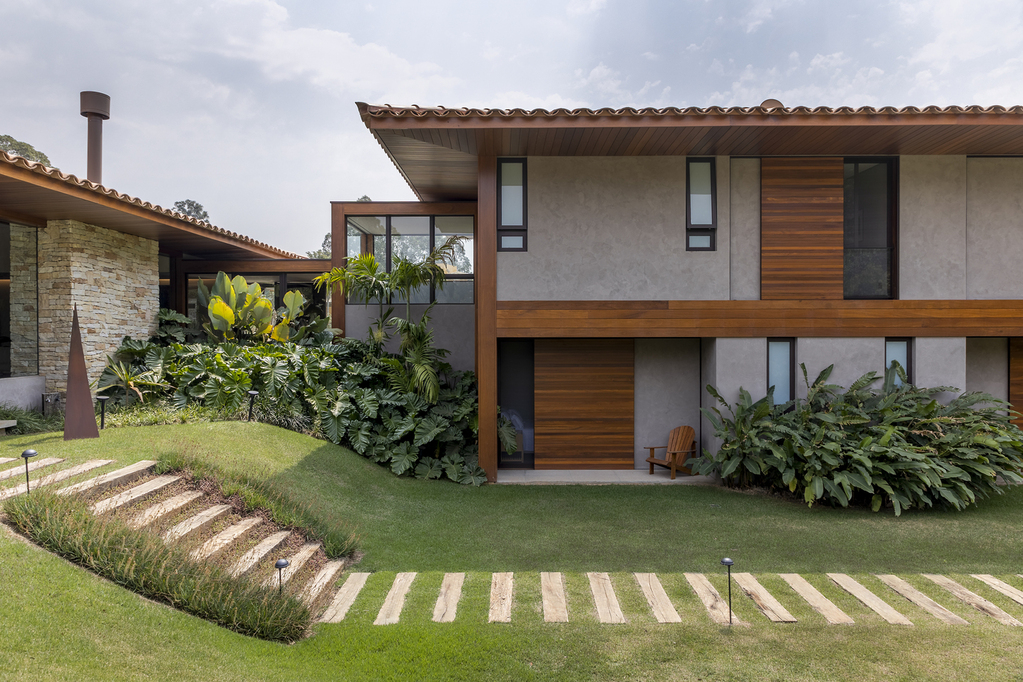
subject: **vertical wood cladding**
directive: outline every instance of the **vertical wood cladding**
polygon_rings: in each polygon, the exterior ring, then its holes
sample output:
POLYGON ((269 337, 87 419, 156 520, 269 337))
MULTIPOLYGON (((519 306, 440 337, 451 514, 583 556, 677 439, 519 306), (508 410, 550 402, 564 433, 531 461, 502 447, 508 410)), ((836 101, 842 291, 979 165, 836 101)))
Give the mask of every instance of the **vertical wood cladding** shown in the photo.
POLYGON ((761 164, 761 299, 768 300, 843 299, 843 287, 844 238, 843 231, 843 158, 763 158, 761 164))
POLYGON ((535 469, 634 469, 634 341, 630 339, 536 339, 534 351, 535 469))
MULTIPOLYGON (((1010 337, 1009 342, 1009 375, 1008 400, 1016 412, 1023 412, 1023 337, 1010 337)), ((1023 428, 1023 417, 1012 420, 1016 425, 1023 428)))

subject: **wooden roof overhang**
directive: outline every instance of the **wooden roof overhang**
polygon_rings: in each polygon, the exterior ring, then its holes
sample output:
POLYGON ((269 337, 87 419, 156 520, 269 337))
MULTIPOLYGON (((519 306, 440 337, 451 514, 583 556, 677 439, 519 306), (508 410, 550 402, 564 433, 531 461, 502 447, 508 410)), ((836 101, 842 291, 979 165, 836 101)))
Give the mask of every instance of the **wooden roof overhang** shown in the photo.
POLYGON ((188 217, 34 162, 0 151, 0 220, 44 228, 49 220, 72 220, 158 241, 162 253, 199 255, 205 258, 229 260, 261 258, 298 258, 298 255, 188 217))
POLYGON ((1023 107, 836 108, 711 108, 531 110, 460 109, 380 106, 357 103, 362 118, 421 201, 453 201, 476 200, 478 156, 610 156, 719 155, 738 156, 1023 155, 1023 107))

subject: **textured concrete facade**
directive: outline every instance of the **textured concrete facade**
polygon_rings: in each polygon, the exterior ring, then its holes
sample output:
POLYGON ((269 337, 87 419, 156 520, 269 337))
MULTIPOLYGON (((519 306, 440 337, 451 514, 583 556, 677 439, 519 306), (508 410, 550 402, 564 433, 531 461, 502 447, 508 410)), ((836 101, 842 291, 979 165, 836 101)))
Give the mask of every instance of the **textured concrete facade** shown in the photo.
POLYGON ((528 161, 528 252, 498 252, 497 257, 497 300, 720 300, 729 298, 729 158, 718 157, 716 170, 718 223, 716 251, 686 251, 685 233, 686 215, 685 177, 687 160, 683 157, 531 157, 528 161))
POLYGON ((949 386, 958 389, 956 393, 949 392, 938 395, 938 401, 947 402, 963 391, 967 384, 967 348, 966 339, 962 337, 919 337, 914 340, 913 376, 914 384, 923 387, 949 386))
MULTIPOLYGON (((867 372, 874 371, 882 376, 885 366, 885 338, 869 337, 861 338, 800 338, 796 340, 796 361, 794 386, 796 397, 806 398, 807 388, 799 365, 805 365, 807 374, 806 381, 813 382, 820 372, 830 365, 835 366, 827 382, 847 388, 857 379, 867 372)), ((875 386, 881 386, 879 381, 875 386)))
POLYGON ((966 297, 967 246, 966 231, 967 209, 967 160, 965 156, 902 156, 900 161, 899 196, 899 299, 962 299, 966 297))
POLYGON ((966 343, 966 362, 965 391, 970 392, 980 392, 987 393, 1000 400, 1008 401, 1008 386, 1009 366, 1008 343, 1006 338, 967 338, 966 343))
MULTIPOLYGON (((740 388, 746 389, 754 401, 764 397, 767 391, 767 338, 718 338, 702 340, 701 363, 702 367, 701 396, 702 406, 707 409, 715 407, 726 412, 704 388, 708 384, 714 387, 724 400, 733 405, 739 400, 740 388)), ((714 429, 704 416, 702 420, 702 447, 715 453, 720 446, 721 441, 714 437, 714 429)))
POLYGON ((77 303, 89 381, 98 379, 108 356, 114 352, 125 335, 144 339, 156 332, 159 303, 159 277, 158 242, 74 221, 51 221, 38 234, 39 340, 39 373, 46 377, 48 391, 65 391, 68 355, 73 309, 77 303))
POLYGON ((644 447, 665 445, 672 428, 687 424, 700 432, 700 341, 696 339, 635 339, 634 400, 635 467, 641 469, 650 466, 644 461, 650 455, 644 447))
POLYGON ((967 297, 971 299, 1004 299, 1023 298, 1023 277, 1019 277, 1020 257, 1023 252, 1023 158, 971 158, 967 160, 968 178, 967 243, 967 297))
POLYGON ((760 270, 761 198, 760 159, 731 159, 730 168, 731 172, 729 200, 730 206, 730 298, 734 300, 760 300, 760 270))
MULTIPOLYGON (((447 361, 456 370, 466 371, 475 369, 475 306, 467 304, 445 304, 434 306, 430 314, 436 347, 450 351, 447 361)), ((376 304, 368 306, 355 304, 345 306, 345 322, 346 336, 362 340, 367 339, 367 331, 380 312, 376 304)), ((427 306, 423 305, 411 305, 411 312, 413 320, 419 320, 427 306)), ((385 346, 388 351, 397 352, 399 340, 395 337, 385 346)), ((404 306, 396 306, 395 313, 404 316, 404 306)))
POLYGON ((22 409, 43 411, 42 395, 46 390, 44 377, 36 375, 5 378, 0 378, 0 404, 14 406, 22 409))
POLYGON ((10 326, 11 348, 11 376, 16 377, 30 376, 38 374, 37 245, 37 228, 10 224, 10 326))

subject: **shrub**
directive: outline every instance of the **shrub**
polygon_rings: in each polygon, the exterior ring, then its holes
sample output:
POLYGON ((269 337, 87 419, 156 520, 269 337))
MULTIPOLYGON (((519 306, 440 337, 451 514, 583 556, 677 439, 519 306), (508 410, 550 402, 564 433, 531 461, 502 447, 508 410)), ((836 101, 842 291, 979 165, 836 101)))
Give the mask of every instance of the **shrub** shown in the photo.
POLYGON ((7 429, 7 435, 21 435, 33 433, 59 431, 63 430, 64 424, 64 416, 62 412, 57 412, 49 416, 44 416, 41 412, 23 409, 9 404, 1 404, 0 409, 0 420, 15 420, 19 423, 15 426, 7 429))
POLYGON ((122 521, 92 515, 83 501, 37 490, 32 495, 13 498, 7 501, 4 509, 9 520, 18 530, 45 548, 143 596, 162 602, 240 633, 268 640, 290 642, 300 639, 308 629, 311 617, 308 607, 295 597, 261 585, 247 577, 233 577, 216 565, 194 562, 184 548, 167 544, 149 532, 132 530, 122 521))
POLYGON ((826 368, 811 385, 801 364, 808 397, 773 406, 773 388, 766 397, 754 403, 747 391, 740 389, 740 400, 733 409, 710 385, 706 388, 730 414, 726 417, 717 407, 703 411, 724 443, 715 455, 707 451, 692 467, 694 473, 719 473, 728 484, 769 486, 798 495, 809 505, 820 502, 836 505, 869 504, 874 511, 889 504, 899 516, 904 509, 941 506, 962 510, 982 498, 1002 492, 1000 483, 1023 483, 1023 433, 1011 423, 1005 404, 984 393, 964 394, 944 406, 934 398, 939 393, 958 390, 950 387, 920 388, 908 384, 904 371, 895 363, 886 373, 880 390, 869 389, 879 378, 873 371, 861 377, 844 393, 839 386, 826 383, 834 366, 826 368))

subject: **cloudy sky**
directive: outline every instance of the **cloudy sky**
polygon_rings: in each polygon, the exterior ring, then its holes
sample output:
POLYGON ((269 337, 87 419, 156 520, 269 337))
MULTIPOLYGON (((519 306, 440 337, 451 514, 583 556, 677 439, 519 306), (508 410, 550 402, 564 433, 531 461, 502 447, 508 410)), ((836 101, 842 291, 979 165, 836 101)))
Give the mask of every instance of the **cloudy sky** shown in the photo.
POLYGON ((519 0, 512 2, 281 0, 0 0, 0 88, 0 132, 34 145, 67 173, 86 175, 86 120, 78 115, 78 92, 97 89, 112 96, 112 119, 105 124, 104 185, 167 207, 184 198, 203 203, 216 225, 301 253, 316 248, 329 227, 329 202, 368 195, 375 200, 409 200, 415 198, 358 117, 354 102, 505 108, 754 105, 771 96, 790 106, 1023 104, 1023 4, 1017 0, 802 1, 798 0, 519 0))

